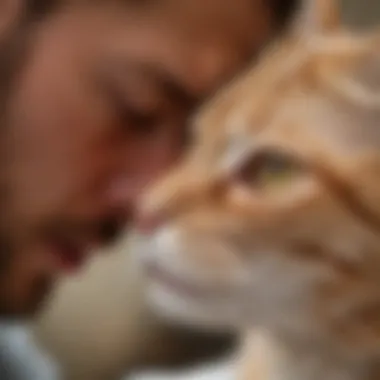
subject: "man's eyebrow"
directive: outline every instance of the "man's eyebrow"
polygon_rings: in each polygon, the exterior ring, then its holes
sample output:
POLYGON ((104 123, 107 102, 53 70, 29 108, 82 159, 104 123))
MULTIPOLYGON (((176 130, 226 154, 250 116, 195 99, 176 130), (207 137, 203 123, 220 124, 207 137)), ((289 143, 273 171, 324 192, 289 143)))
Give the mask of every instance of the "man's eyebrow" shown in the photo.
POLYGON ((156 81, 162 87, 169 97, 179 103, 189 106, 194 107, 198 105, 201 99, 197 95, 193 93, 183 84, 180 81, 177 77, 170 72, 155 66, 148 65, 145 68, 152 76, 156 81))
POLYGON ((178 103, 193 107, 197 105, 200 101, 199 96, 191 92, 173 73, 150 62, 142 62, 118 61, 117 66, 121 69, 128 70, 132 69, 143 74, 145 76, 152 79, 156 83, 159 85, 168 96, 171 99, 178 103))

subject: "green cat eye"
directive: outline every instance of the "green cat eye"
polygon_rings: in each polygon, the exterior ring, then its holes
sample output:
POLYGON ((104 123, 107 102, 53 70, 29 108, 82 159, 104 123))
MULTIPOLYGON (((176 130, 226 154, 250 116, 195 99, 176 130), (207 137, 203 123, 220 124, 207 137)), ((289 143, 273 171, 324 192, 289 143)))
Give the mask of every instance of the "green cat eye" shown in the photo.
POLYGON ((301 168, 299 163, 295 159, 295 158, 285 153, 275 151, 275 150, 264 150, 254 154, 243 166, 238 174, 239 180, 251 186, 262 188, 281 185, 293 179, 295 175, 299 174, 301 168))

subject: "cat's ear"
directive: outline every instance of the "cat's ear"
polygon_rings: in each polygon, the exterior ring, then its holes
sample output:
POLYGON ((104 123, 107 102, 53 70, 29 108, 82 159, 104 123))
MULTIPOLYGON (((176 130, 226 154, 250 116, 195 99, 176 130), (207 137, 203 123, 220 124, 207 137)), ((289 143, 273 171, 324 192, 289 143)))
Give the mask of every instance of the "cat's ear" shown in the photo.
POLYGON ((300 2, 300 7, 293 26, 293 34, 301 38, 307 38, 311 36, 332 32, 340 28, 341 24, 339 0, 304 0, 300 2))

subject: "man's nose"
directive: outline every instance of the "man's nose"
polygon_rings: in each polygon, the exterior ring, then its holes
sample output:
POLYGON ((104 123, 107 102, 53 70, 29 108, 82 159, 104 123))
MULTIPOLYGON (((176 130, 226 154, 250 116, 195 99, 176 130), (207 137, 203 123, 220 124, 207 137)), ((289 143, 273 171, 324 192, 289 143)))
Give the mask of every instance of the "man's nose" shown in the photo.
POLYGON ((124 210, 126 215, 128 215, 129 222, 140 225, 140 228, 145 231, 153 229, 153 226, 157 223, 153 221, 160 218, 149 214, 141 211, 140 204, 143 196, 150 182, 149 178, 131 178, 126 177, 121 177, 114 181, 110 187, 107 196, 110 204, 114 209, 124 210))
POLYGON ((142 193, 145 186, 140 182, 123 177, 121 177, 114 180, 110 185, 108 190, 107 197, 111 205, 118 208, 129 208, 134 205, 138 204, 138 200, 142 193))
POLYGON ((158 212, 137 212, 136 215, 136 220, 135 224, 136 230, 140 233, 145 235, 154 233, 157 230, 164 224, 165 220, 165 219, 164 215, 158 212))
POLYGON ((123 207, 126 211, 138 232, 144 234, 148 234, 152 233, 162 225, 164 221, 164 215, 160 211, 146 210, 141 207, 140 202, 147 186, 147 181, 131 181, 125 180, 116 184, 115 184, 110 194, 110 197, 114 205, 118 205, 117 207, 123 207))
POLYGON ((111 198, 115 204, 117 203, 130 210, 131 219, 130 221, 137 230, 143 234, 153 233, 158 228, 167 220, 170 212, 167 206, 167 194, 165 191, 161 197, 161 186, 158 186, 157 181, 162 182, 156 177, 139 175, 134 178, 128 176, 115 183, 110 194, 111 198))

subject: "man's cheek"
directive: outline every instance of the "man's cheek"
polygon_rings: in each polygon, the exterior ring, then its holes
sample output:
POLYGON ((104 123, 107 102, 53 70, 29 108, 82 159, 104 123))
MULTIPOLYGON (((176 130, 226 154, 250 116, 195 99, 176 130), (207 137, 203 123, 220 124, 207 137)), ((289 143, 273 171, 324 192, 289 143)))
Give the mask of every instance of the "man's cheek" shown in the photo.
POLYGON ((172 142, 162 142, 156 144, 148 151, 147 149, 142 159, 141 165, 145 167, 141 168, 141 173, 145 173, 147 177, 147 182, 154 181, 158 177, 162 175, 174 165, 178 160, 183 150, 180 145, 172 142))
POLYGON ((20 251, 22 252, 15 253, 12 258, 8 261, 6 274, 2 275, 0 280, 1 286, 1 298, 7 298, 17 308, 24 308, 29 309, 29 302, 31 307, 41 299, 50 286, 51 282, 50 274, 52 271, 48 263, 42 261, 43 257, 38 257, 32 260, 32 256, 30 251, 20 251))
POLYGON ((150 150, 152 154, 152 164, 156 171, 160 172, 165 170, 174 164, 180 157, 183 153, 185 149, 185 129, 183 125, 181 125, 174 129, 170 129, 166 134, 164 134, 154 142, 150 150))

